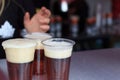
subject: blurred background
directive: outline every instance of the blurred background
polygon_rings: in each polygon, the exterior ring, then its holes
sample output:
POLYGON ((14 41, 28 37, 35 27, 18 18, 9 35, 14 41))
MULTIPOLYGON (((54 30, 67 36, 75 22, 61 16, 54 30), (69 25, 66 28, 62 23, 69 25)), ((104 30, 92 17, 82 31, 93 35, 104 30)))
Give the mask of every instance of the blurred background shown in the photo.
POLYGON ((115 48, 119 48, 120 46, 120 38, 119 40, 120 34, 120 0, 33 0, 34 4, 36 8, 36 11, 40 9, 41 6, 44 6, 51 10, 52 13, 50 25, 50 30, 47 32, 49 33, 54 37, 62 37, 74 40, 76 43, 74 47, 74 51, 78 51, 93 50, 98 49, 115 48))

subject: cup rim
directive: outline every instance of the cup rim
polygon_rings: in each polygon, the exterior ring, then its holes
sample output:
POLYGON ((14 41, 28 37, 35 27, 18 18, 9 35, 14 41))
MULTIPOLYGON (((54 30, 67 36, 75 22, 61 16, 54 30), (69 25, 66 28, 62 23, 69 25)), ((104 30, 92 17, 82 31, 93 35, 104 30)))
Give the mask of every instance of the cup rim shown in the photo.
POLYGON ((40 32, 31 32, 33 33, 29 33, 25 35, 24 34, 24 38, 32 39, 39 39, 40 35, 41 37, 45 35, 46 36, 52 37, 52 35, 48 33, 40 32), (39 34, 38 38, 36 37, 32 37, 34 38, 30 37, 33 35, 33 36, 37 34, 38 36, 39 34))
MULTIPOLYGON (((63 46, 71 46, 75 45, 75 41, 71 40, 72 39, 60 38, 47 38, 49 39, 42 40, 41 43, 46 46, 52 47, 56 47, 56 45, 53 45, 45 43, 45 41, 46 41, 50 40, 55 41, 57 40, 66 42, 71 43, 63 46)), ((58 46, 57 45, 57 47, 58 47, 58 46)))

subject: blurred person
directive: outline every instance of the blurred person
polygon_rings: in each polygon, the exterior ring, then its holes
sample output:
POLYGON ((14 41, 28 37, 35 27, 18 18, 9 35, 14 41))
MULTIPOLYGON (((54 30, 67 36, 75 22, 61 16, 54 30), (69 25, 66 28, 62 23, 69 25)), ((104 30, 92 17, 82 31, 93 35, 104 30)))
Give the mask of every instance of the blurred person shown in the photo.
POLYGON ((87 2, 84 0, 66 0, 68 4, 68 11, 64 12, 61 10, 61 5, 62 1, 65 1, 63 0, 58 0, 54 2, 53 9, 53 14, 55 15, 59 15, 62 19, 64 25, 63 26, 63 34, 66 35, 66 31, 69 36, 68 31, 69 33, 68 29, 69 31, 68 26, 70 26, 69 19, 69 17, 74 15, 79 17, 79 22, 78 20, 79 29, 78 27, 79 31, 78 29, 79 33, 80 34, 84 34, 86 30, 86 24, 89 12, 89 8, 87 2))
MULTIPOLYGON (((73 4, 75 3, 76 5, 75 1, 76 3, 76 0, 57 0, 53 3, 52 10, 52 11, 54 15, 58 15, 62 17, 63 19, 68 18, 70 14, 69 15, 71 8, 73 8, 73 4), (66 6, 68 9, 65 11, 62 10, 62 3, 63 3, 65 4, 63 5, 64 7, 66 3, 66 6), (71 5, 72 5, 72 6, 71 7, 71 5), (65 3, 64 3, 64 2, 65 2, 65 3)), ((81 1, 82 0, 80 0, 80 1, 81 1)), ((80 2, 80 4, 81 4, 81 3, 80 2)))
POLYGON ((86 25, 89 12, 89 8, 87 2, 84 0, 75 0, 69 5, 69 9, 68 14, 71 15, 77 15, 79 18, 78 24, 79 26, 79 32, 80 34, 84 34, 86 31, 86 25))
MULTIPOLYGON (((76 19, 74 20, 70 23, 72 25, 70 26, 75 28, 74 29, 72 28, 73 31, 72 32, 73 36, 76 38, 77 37, 81 37, 81 38, 86 36, 86 29, 87 25, 85 24, 87 24, 87 20, 89 12, 89 7, 86 1, 87 0, 76 0, 72 1, 69 5, 69 8, 68 13, 69 17, 75 16, 77 17, 73 17, 76 19)), ((85 50, 89 48, 88 46, 88 42, 87 44, 86 42, 83 38, 83 40, 76 40, 76 44, 75 47, 76 45, 76 50, 85 50)))
MULTIPOLYGON (((32 4, 31 0, 0 0, 0 27, 1 25, 0 30, 0 43, 2 43, 2 41, 13 38, 17 38, 22 37, 20 34, 22 29, 26 28, 27 33, 38 32, 47 32, 49 28, 49 25, 48 24, 50 20, 50 17, 51 13, 47 8, 43 7, 35 14, 33 13, 35 13, 34 8, 34 6, 32 9, 32 4), (31 5, 31 9, 30 7, 31 5)), ((0 58, 5 58, 5 54, 3 49, 1 45, 0 47, 0 58)))
POLYGON ((62 18, 59 16, 52 16, 50 22, 51 20, 50 24, 50 28, 49 33, 54 37, 62 37, 62 30, 61 32, 62 28, 62 18))
MULTIPOLYGON (((64 12, 61 10, 61 6, 62 2, 63 1, 65 0, 56 0, 53 4, 52 9, 53 15, 58 16, 59 16, 65 21, 68 17, 68 11, 64 12)), ((70 3, 68 2, 70 1, 66 0, 68 4, 70 3)))
POLYGON ((70 32, 72 37, 75 38, 79 37, 78 32, 79 28, 78 30, 79 26, 78 24, 79 18, 79 17, 75 15, 71 15, 73 16, 70 16, 70 25, 71 23, 70 28, 70 32))

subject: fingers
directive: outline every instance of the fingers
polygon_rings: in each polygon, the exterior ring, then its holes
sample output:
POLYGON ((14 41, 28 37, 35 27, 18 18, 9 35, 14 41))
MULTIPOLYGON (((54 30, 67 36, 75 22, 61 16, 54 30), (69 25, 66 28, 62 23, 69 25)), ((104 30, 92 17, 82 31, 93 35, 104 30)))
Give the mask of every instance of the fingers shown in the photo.
POLYGON ((46 9, 45 11, 46 15, 45 13, 46 17, 50 17, 51 15, 51 14, 50 10, 46 9))
POLYGON ((46 18, 42 19, 39 19, 39 22, 42 24, 49 24, 50 23, 50 19, 48 18, 44 19, 46 18))
POLYGON ((50 17, 51 15, 51 14, 50 10, 44 7, 42 7, 39 12, 38 10, 38 13, 42 16, 46 17, 50 17))
POLYGON ((51 13, 47 8, 43 7, 42 7, 40 11, 39 11, 31 18, 30 19, 30 15, 27 11, 27 13, 25 13, 24 20, 24 25, 28 32, 39 32, 37 31, 43 32, 47 32, 49 29, 50 28, 48 24, 50 23, 50 17, 51 13), (36 26, 36 27, 35 28, 35 26, 36 26))
POLYGON ((40 25, 40 29, 43 31, 41 32, 47 32, 49 30, 50 26, 48 25, 43 25, 41 27, 40 25))
POLYGON ((30 21, 30 14, 27 12, 26 11, 24 18, 24 24, 30 21))

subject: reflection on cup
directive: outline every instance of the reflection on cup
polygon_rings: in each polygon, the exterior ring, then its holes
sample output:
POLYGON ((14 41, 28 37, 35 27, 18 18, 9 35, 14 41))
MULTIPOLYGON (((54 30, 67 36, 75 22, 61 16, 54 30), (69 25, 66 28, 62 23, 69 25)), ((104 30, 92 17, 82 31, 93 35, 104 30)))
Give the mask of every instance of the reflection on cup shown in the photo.
POLYGON ((7 40, 2 43, 2 45, 5 51, 6 55, 8 69, 9 75, 9 80, 32 80, 32 63, 34 58, 34 54, 35 50, 36 42, 33 41, 28 39, 9 39, 11 40, 7 40))
POLYGON ((41 74, 43 75, 45 72, 45 62, 44 57, 45 59, 43 45, 41 43, 41 41, 52 37, 52 36, 46 33, 30 33, 32 34, 28 34, 23 37, 33 40, 37 42, 37 46, 36 47, 34 59, 33 68, 33 74, 36 75, 40 75, 38 74, 42 75, 41 74))
POLYGON ((76 43, 73 41, 68 39, 60 38, 50 38, 52 39, 43 40, 42 43, 44 46, 46 60, 47 78, 49 80, 69 80, 69 74, 70 62, 72 51, 73 45, 76 43))

